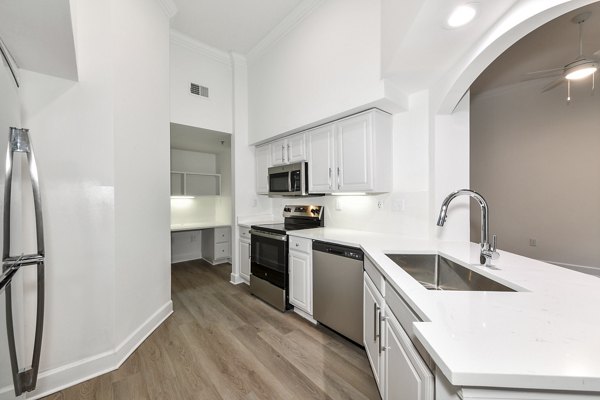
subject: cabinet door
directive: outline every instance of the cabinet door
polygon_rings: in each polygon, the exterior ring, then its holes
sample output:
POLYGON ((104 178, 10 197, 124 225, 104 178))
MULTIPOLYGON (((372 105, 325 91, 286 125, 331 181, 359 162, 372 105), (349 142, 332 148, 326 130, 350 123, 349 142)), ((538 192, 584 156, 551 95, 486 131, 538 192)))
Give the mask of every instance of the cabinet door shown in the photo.
POLYGON ((250 277, 250 269, 251 265, 250 254, 250 243, 241 239, 239 242, 240 272, 240 276, 248 282, 250 277))
MULTIPOLYGON (((336 124, 336 158, 337 162, 336 173, 336 190, 345 192, 368 191, 373 189, 372 142, 372 133, 371 114, 362 114, 342 120, 336 124)), ((388 174, 392 171, 386 171, 388 174)))
POLYGON ((257 194, 268 194, 268 168, 271 167, 271 147, 268 143, 267 145, 259 146, 255 147, 256 171, 256 190, 257 194))
POLYGON ((380 355, 381 351, 380 346, 381 345, 380 330, 381 307, 383 303, 383 299, 379 294, 375 286, 365 272, 364 277, 363 312, 363 335, 365 348, 373 373, 375 380, 381 391, 381 384, 380 373, 382 364, 380 355))
POLYGON ((288 163, 293 163, 302 161, 306 161, 306 152, 305 137, 305 133, 299 133, 294 135, 287 138, 287 155, 286 153, 288 163))
POLYGON ((333 123, 307 132, 306 136, 308 144, 308 177, 309 193, 331 193, 334 189, 333 185, 335 184, 334 177, 334 132, 333 123))
POLYGON ((311 315, 312 315, 312 269, 310 256, 307 254, 289 250, 289 299, 290 303, 311 315))
POLYGON ((426 366, 425 362, 421 359, 416 349, 394 316, 386 311, 385 334, 385 339, 386 345, 384 357, 384 375, 385 373, 383 395, 385 400, 402 399, 429 400, 433 400, 434 396, 434 382, 432 373, 426 366))
POLYGON ((271 149, 271 161, 273 166, 285 164, 287 163, 287 142, 285 138, 280 140, 274 141, 270 143, 271 149))
POLYGON ((184 177, 185 177, 184 173, 176 172, 171 172, 171 196, 183 196, 184 194, 184 177))

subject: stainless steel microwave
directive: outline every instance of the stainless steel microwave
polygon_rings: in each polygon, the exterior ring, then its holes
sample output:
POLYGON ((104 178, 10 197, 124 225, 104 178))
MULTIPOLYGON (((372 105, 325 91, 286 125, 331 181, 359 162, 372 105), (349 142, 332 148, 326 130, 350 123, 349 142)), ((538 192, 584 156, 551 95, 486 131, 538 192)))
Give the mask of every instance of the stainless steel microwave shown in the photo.
POLYGON ((308 196, 308 182, 307 178, 308 174, 307 162, 300 162, 298 163, 272 167, 268 169, 268 175, 269 195, 292 196, 308 196))

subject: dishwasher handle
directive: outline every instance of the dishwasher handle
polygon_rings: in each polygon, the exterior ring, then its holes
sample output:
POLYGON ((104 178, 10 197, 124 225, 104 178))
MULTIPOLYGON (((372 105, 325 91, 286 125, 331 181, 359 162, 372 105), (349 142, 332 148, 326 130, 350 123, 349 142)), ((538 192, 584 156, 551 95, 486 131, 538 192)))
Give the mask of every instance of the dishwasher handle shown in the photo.
POLYGON ((364 260, 364 253, 358 248, 331 243, 318 241, 313 241, 313 251, 318 251, 336 256, 338 256, 352 259, 362 261, 364 260))

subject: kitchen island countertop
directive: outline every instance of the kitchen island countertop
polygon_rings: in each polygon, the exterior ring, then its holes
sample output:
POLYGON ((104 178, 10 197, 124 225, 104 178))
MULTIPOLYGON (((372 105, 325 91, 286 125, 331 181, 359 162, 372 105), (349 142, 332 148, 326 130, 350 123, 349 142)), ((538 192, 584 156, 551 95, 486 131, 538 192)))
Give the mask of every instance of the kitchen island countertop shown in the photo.
POLYGON ((317 228, 290 232, 288 235, 361 247, 385 277, 388 284, 402 296, 424 322, 414 323, 414 331, 446 378, 455 386, 466 386, 597 392, 592 398, 598 398, 600 391, 600 279, 595 277, 500 250, 500 257, 491 268, 479 265, 479 244, 473 243, 413 239, 394 235, 333 228, 317 228), (439 254, 511 288, 517 292, 428 291, 387 257, 391 253, 418 254, 439 254))

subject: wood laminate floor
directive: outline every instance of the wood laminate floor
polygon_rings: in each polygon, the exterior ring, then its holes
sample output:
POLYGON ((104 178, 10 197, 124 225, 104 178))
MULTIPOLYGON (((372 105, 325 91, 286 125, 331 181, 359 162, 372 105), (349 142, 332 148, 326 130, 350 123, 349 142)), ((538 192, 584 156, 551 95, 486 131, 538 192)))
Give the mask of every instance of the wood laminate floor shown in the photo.
POLYGON ((380 399, 377 388, 364 350, 322 327, 313 325, 292 312, 281 313, 251 295, 246 284, 234 286, 228 282, 231 265, 212 266, 202 261, 192 261, 172 265, 172 293, 174 312, 125 362, 119 369, 46 397, 46 399, 96 399, 100 400, 177 399, 380 399))

